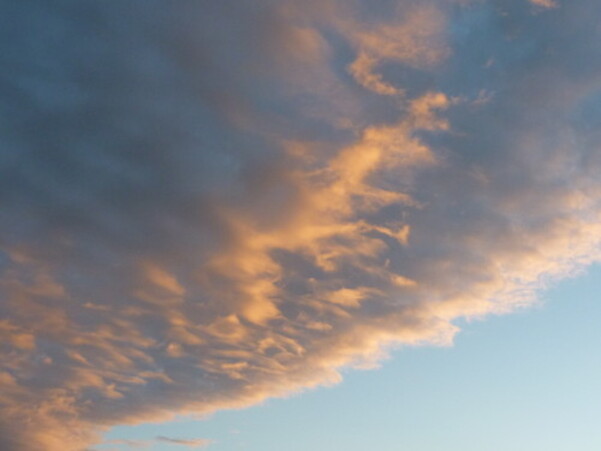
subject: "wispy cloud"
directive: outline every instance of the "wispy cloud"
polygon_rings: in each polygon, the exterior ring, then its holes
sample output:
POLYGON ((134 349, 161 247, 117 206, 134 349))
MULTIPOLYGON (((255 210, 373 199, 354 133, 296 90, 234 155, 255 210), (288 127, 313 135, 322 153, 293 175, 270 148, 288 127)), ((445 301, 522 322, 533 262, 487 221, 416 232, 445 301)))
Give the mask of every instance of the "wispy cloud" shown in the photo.
POLYGON ((153 439, 115 439, 107 440, 102 443, 103 447, 103 451, 107 449, 103 446, 110 445, 114 445, 125 446, 129 449, 145 449, 152 448, 155 443, 167 443, 173 445, 178 445, 191 448, 198 449, 206 447, 212 444, 213 440, 203 438, 187 439, 174 438, 163 436, 157 436, 153 439))
MULTIPOLYGON (((0 89, 3 124, 0 152, 0 449, 8 451, 81 451, 111 425, 165 419, 173 415, 247 406, 269 397, 340 381, 343 366, 370 367, 384 357, 390 345, 450 344, 457 329, 455 319, 508 312, 531 303, 549 280, 568 276, 598 258, 601 239, 600 125, 601 67, 599 13, 590 0, 567 1, 559 8, 533 15, 531 1, 283 1, 175 3, 168 6, 157 0, 109 3, 84 0, 76 3, 5 2, 0 8, 5 53, 0 89)), ((209 444, 201 439, 178 443, 199 446, 209 444)))
MULTIPOLYGON (((153 441, 147 440, 120 439, 111 439, 113 440, 104 441, 101 445, 116 445, 125 446, 131 449, 147 449, 151 447, 153 441)), ((106 447, 102 449, 106 451, 106 447)))
POLYGON ((539 6, 545 8, 553 8, 558 7, 558 3, 556 1, 552 0, 528 0, 534 5, 539 6))
POLYGON ((156 439, 157 441, 164 442, 172 444, 195 448, 200 448, 209 446, 212 442, 212 440, 200 438, 194 439, 181 439, 171 438, 163 436, 157 436, 156 439))

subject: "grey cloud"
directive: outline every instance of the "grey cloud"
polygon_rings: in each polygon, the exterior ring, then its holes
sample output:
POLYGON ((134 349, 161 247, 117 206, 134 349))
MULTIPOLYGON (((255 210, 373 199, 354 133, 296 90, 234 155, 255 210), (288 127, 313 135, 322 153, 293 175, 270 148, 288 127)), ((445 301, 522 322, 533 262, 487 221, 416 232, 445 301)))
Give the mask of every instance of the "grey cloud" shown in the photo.
POLYGON ((118 423, 158 420, 176 413, 206 413, 222 408, 248 406, 267 397, 340 381, 340 366, 368 366, 383 357, 389 345, 449 342, 456 330, 453 319, 505 312, 529 303, 549 279, 566 276, 599 258, 600 218, 599 98, 601 77, 597 41, 599 12, 584 0, 549 9, 535 8, 528 1, 452 2, 368 2, 332 2, 186 2, 38 2, 31 0, 0 5, 2 41, 0 184, 0 433, 0 447, 9 451, 78 450, 97 439, 94 434, 118 423), (349 70, 363 50, 376 60, 367 73, 398 89, 393 96, 376 94, 349 70), (426 62, 401 47, 416 42, 433 46, 426 62), (423 21, 419 28, 406 23, 414 16, 423 21), (393 50, 375 49, 393 40, 393 50))

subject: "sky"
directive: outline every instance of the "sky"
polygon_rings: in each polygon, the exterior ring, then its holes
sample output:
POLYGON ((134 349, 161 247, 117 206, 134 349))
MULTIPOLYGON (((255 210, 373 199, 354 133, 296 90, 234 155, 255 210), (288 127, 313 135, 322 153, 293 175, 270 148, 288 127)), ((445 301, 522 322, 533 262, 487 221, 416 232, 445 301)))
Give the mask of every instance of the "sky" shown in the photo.
MULTIPOLYGON (((24 0, 0 2, 1 63, 0 113, 0 449, 8 451, 83 451, 117 449, 283 449, 282 442, 305 449, 352 449, 368 437, 380 449, 475 449, 481 439, 489 450, 504 449, 520 415, 532 428, 518 436, 525 449, 545 449, 580 440, 595 412, 585 401, 596 394, 590 376, 598 371, 590 344, 599 338, 589 323, 596 310, 594 274, 544 291, 598 263, 601 255, 601 87, 600 6, 594 0, 318 0, 163 1, 24 0), (563 412, 573 412, 557 441, 542 436, 563 412), (311 411, 324 411, 324 419, 304 429, 311 411), (475 430, 468 436, 458 431, 461 418, 475 430), (573 387, 582 380, 592 391, 585 396, 573 387), (499 409, 483 415, 483 398, 499 409), (400 438, 393 418, 399 418, 407 434, 400 438), (366 425, 379 432, 356 437, 366 425)), ((590 436, 578 449, 595 449, 596 438, 590 436)))
POLYGON ((98 449, 131 449, 117 446, 114 441, 126 437, 153 450, 173 451, 179 448, 163 443, 151 443, 157 435, 185 437, 207 436, 212 442, 209 449, 217 451, 238 450, 284 451, 331 450, 362 451, 366 449, 428 451, 445 449, 451 451, 564 450, 597 451, 601 446, 598 419, 601 415, 601 358, 597 350, 601 335, 597 320, 601 311, 601 267, 597 265, 587 272, 555 285, 541 294, 538 305, 512 314, 464 324, 451 347, 414 347, 397 350, 377 371, 347 372, 343 383, 326 389, 308 392, 281 400, 272 400, 251 409, 221 412, 204 419, 184 418, 168 423, 116 427, 105 436, 107 443, 98 449))

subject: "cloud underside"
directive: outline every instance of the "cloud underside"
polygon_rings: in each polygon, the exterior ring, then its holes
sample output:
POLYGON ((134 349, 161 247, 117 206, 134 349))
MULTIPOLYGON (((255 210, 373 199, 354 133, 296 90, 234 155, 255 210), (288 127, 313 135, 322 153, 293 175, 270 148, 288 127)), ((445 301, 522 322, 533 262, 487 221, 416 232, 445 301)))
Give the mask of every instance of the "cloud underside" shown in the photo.
POLYGON ((565 277, 599 259, 601 101, 597 10, 591 1, 573 1, 541 13, 525 1, 356 2, 242 2, 236 5, 146 2, 17 3, 0 7, 6 57, 2 89, 3 136, 0 151, 0 364, 0 448, 7 451, 79 451, 98 440, 97 433, 112 425, 164 420, 174 414, 203 413, 252 405, 264 399, 339 381, 341 367, 373 367, 393 345, 449 344, 457 330, 453 320, 507 312, 534 302, 536 292, 553 279, 565 277))

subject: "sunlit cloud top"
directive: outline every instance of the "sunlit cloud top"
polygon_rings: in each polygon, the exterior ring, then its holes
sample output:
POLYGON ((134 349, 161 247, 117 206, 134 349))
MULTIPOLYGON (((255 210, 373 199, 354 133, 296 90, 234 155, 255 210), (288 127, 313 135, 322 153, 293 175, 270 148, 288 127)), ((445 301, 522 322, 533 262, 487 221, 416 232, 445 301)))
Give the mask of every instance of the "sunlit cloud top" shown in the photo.
MULTIPOLYGON (((5 2, 0 8, 3 49, 0 168, 0 449, 8 451, 80 451, 99 442, 98 434, 112 425, 164 420, 176 414, 205 414, 220 409, 248 406, 268 398, 341 381, 341 367, 373 367, 393 345, 450 344, 458 329, 455 320, 508 312, 533 302, 538 289, 599 259, 601 199, 601 48, 599 42, 601 11, 593 0, 427 1, 306 1, 174 2, 144 1, 84 2, 5 2)), ((158 441, 201 447, 210 441, 157 437, 158 441)))

